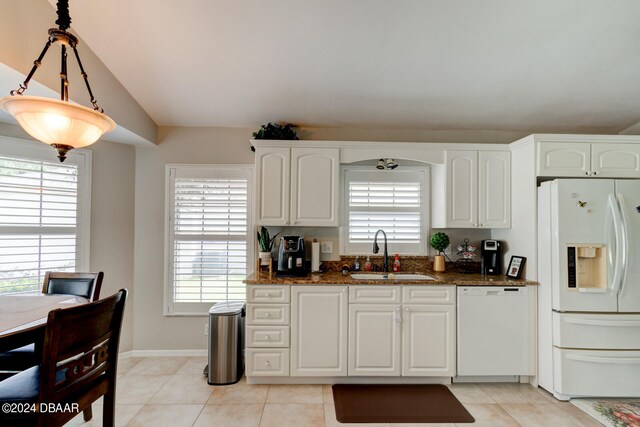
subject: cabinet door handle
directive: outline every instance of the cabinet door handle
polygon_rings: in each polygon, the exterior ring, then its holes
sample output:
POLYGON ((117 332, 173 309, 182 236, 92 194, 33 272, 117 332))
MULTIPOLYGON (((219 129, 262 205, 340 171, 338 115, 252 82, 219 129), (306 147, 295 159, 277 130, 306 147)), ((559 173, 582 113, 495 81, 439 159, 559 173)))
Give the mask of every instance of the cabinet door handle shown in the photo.
POLYGON ((266 314, 265 312, 265 318, 270 318, 271 316, 271 314, 267 312, 266 314))
POLYGON ((268 292, 266 292, 265 295, 266 297, 270 297, 272 295, 268 292))
POLYGON ((598 174, 597 173, 595 170, 593 173, 594 176, 598 174))
POLYGON ((405 312, 409 312, 410 310, 410 309, 408 306, 404 308, 405 312))
POLYGON ((396 306, 394 310, 393 320, 397 323, 401 323, 402 319, 400 313, 400 306, 396 306))
POLYGON ((590 176, 591 173, 588 171, 587 171, 584 173, 588 176, 590 176))
POLYGON ((264 365, 267 367, 270 367, 271 365, 269 361, 265 361, 264 365))
POLYGON ((270 339, 269 335, 265 335, 264 338, 266 341, 269 341, 270 339))

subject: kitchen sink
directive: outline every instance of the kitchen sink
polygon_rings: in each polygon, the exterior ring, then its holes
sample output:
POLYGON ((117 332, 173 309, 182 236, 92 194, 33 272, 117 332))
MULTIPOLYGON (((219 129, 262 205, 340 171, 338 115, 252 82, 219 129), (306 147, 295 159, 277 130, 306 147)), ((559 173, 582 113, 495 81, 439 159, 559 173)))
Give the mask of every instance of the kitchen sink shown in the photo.
POLYGON ((398 273, 377 274, 373 273, 372 274, 364 273, 357 273, 355 274, 351 274, 351 278, 357 280, 436 280, 436 278, 428 275, 420 274, 398 273))

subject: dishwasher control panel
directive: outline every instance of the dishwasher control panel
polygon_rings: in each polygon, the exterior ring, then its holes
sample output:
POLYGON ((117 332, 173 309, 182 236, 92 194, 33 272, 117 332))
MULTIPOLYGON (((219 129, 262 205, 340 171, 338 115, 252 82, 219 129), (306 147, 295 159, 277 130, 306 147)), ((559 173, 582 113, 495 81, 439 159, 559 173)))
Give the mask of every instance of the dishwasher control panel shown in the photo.
POLYGON ((493 295, 498 296, 523 296, 527 295, 528 291, 527 286, 517 287, 504 287, 482 286, 477 286, 473 287, 458 287, 458 294, 461 296, 489 296, 493 295))

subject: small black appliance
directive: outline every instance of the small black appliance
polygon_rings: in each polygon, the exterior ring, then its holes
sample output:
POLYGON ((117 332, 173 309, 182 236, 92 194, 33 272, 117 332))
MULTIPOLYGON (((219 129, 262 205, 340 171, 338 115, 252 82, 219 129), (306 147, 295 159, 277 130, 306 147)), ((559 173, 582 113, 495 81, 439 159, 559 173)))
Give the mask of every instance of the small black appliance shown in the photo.
POLYGON ((278 268, 275 276, 305 276, 308 272, 306 266, 306 258, 304 240, 303 236, 281 236, 278 253, 278 268))
POLYGON ((481 244, 481 273, 485 275, 500 275, 502 270, 501 263, 502 255, 500 242, 496 240, 483 240, 481 244))

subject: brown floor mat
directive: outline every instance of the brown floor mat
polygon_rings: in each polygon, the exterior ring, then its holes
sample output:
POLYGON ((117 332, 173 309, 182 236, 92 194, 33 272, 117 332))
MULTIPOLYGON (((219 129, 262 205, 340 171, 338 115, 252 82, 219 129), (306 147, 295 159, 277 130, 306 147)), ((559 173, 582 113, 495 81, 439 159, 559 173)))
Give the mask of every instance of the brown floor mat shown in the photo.
POLYGON ((474 419, 445 385, 371 385, 337 384, 332 386, 337 421, 344 423, 474 423, 474 419))

